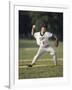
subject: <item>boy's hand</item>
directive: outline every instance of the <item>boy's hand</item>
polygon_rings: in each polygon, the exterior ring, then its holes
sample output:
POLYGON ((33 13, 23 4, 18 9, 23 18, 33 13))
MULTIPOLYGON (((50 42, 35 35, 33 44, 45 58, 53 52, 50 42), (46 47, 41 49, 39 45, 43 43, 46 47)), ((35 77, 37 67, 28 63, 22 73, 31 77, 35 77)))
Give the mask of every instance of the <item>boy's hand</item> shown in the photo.
POLYGON ((33 25, 32 28, 35 29, 35 25, 33 25))

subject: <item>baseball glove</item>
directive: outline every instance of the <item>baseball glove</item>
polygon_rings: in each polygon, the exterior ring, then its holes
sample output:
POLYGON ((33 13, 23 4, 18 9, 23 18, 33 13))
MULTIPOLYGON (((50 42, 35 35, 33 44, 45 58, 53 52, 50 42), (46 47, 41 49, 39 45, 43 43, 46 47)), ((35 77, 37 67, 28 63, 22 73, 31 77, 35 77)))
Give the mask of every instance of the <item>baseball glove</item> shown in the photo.
POLYGON ((59 41, 57 39, 55 42, 55 46, 58 47, 59 43, 59 41))

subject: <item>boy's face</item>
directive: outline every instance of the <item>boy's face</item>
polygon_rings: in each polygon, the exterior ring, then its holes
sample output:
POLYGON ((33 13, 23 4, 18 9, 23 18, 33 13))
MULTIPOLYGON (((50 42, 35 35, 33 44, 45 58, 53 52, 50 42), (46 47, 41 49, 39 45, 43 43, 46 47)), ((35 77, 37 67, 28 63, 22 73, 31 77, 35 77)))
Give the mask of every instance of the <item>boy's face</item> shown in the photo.
POLYGON ((41 33, 43 33, 47 30, 46 29, 45 27, 41 27, 41 33))

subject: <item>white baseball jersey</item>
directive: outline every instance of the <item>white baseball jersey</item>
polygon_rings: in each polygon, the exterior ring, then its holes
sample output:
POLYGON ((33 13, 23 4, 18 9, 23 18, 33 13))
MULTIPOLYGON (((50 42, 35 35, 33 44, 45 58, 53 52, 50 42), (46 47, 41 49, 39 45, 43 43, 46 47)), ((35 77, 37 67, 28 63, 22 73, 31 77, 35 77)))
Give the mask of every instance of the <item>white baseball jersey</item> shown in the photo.
POLYGON ((41 35, 40 32, 36 32, 35 34, 34 32, 34 36, 36 40, 37 44, 37 45, 42 46, 50 45, 49 44, 48 38, 49 40, 50 36, 51 38, 53 34, 49 32, 45 32, 44 35, 41 35))

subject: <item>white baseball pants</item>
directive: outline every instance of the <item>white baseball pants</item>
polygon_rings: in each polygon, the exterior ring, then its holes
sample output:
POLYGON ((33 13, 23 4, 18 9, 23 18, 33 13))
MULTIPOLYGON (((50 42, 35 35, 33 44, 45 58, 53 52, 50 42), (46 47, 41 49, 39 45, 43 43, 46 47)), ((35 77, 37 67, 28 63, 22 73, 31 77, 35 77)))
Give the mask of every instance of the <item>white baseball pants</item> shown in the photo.
POLYGON ((35 56, 32 61, 32 65, 35 64, 35 63, 40 56, 44 53, 46 52, 51 53, 49 54, 53 57, 53 61, 56 66, 57 62, 57 58, 55 50, 50 46, 45 47, 41 46, 40 46, 38 51, 36 55, 35 56))

